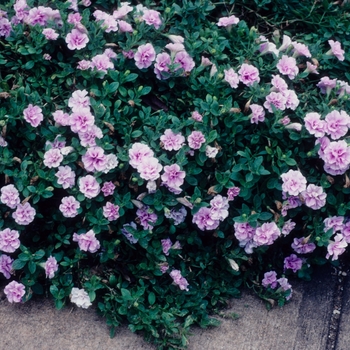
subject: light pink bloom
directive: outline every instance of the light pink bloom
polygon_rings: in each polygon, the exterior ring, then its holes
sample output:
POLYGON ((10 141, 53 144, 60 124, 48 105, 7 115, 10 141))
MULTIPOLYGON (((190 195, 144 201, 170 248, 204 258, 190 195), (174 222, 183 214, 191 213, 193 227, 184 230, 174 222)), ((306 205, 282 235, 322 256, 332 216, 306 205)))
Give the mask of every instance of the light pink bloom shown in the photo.
POLYGON ((192 119, 193 119, 198 122, 202 122, 203 118, 201 114, 197 111, 193 111, 191 115, 192 119))
POLYGON ((304 56, 308 58, 312 57, 311 56, 311 54, 307 46, 304 44, 296 42, 292 42, 293 50, 293 57, 295 58, 299 56, 304 56))
POLYGON ((265 223, 261 225, 261 226, 257 228, 253 237, 253 241, 259 246, 264 245, 269 245, 273 244, 276 239, 280 236, 281 232, 280 230, 274 222, 270 222, 272 223, 265 223))
POLYGON ((283 95, 286 99, 286 104, 285 102, 286 108, 288 108, 294 110, 297 108, 300 102, 294 90, 289 90, 289 89, 282 92, 283 95))
POLYGON ((3 186, 1 189, 1 194, 0 198, 1 202, 11 208, 11 209, 15 209, 20 202, 19 193, 18 191, 13 184, 8 184, 10 185, 3 186))
POLYGON ((27 4, 26 0, 16 0, 16 1, 13 6, 14 10, 15 10, 16 16, 19 21, 21 21, 26 17, 28 16, 29 12, 29 7, 27 4))
POLYGON ((323 137, 325 134, 325 121, 320 119, 321 118, 320 114, 315 112, 310 112, 312 113, 307 113, 304 119, 305 124, 305 128, 307 129, 310 134, 315 135, 316 138, 323 137))
POLYGON ((110 202, 107 202, 105 206, 103 206, 103 215, 108 221, 112 221, 117 220, 120 216, 119 211, 120 207, 110 202))
POLYGON ((200 149, 200 148, 205 141, 206 141, 204 135, 199 131, 192 131, 192 133, 188 136, 187 140, 190 148, 195 149, 200 149))
POLYGON ((319 72, 317 70, 318 66, 314 65, 309 62, 306 62, 306 67, 305 72, 313 74, 319 74, 319 72))
POLYGON ((277 287, 277 273, 274 271, 269 271, 264 274, 264 277, 262 281, 262 285, 266 288, 270 287, 271 288, 273 289, 277 287))
POLYGON ((216 147, 212 147, 208 145, 206 147, 205 153, 208 158, 215 158, 218 153, 218 149, 216 147))
POLYGON ((176 226, 181 224, 185 219, 187 215, 187 212, 184 206, 183 206, 178 210, 173 209, 169 211, 165 209, 164 212, 165 210, 164 216, 167 218, 174 220, 174 225, 176 226))
POLYGON ((77 69, 84 70, 86 70, 92 68, 92 64, 91 61, 86 60, 82 60, 78 62, 78 64, 77 69))
POLYGON ((231 68, 227 70, 224 70, 224 80, 230 84, 231 88, 237 88, 239 83, 239 77, 237 73, 231 68))
POLYGON ((265 111, 263 107, 257 104, 251 104, 250 107, 251 111, 252 109, 252 114, 250 120, 251 123, 259 124, 257 123, 262 122, 265 120, 265 111))
POLYGON ((67 22, 71 24, 76 24, 81 22, 82 18, 82 15, 81 17, 80 13, 76 12, 77 13, 72 13, 68 14, 68 17, 67 22))
POLYGON ((299 132, 302 130, 302 124, 298 123, 291 123, 287 125, 286 124, 285 129, 289 130, 293 130, 299 132))
POLYGON ((11 277, 12 271, 12 264, 14 260, 11 257, 4 254, 3 253, 0 257, 0 271, 4 276, 7 280, 8 279, 11 277))
POLYGON ((240 188, 238 187, 232 187, 227 190, 227 196, 229 201, 235 200, 233 199, 238 196, 240 192, 240 188))
POLYGON ((107 161, 106 154, 105 156, 104 151, 101 147, 95 146, 97 147, 92 147, 87 149, 86 153, 82 156, 82 161, 84 165, 85 170, 89 172, 102 171, 105 169, 107 161))
POLYGON ((236 16, 232 15, 228 17, 221 17, 216 25, 220 27, 221 26, 226 27, 238 24, 240 20, 236 16))
POLYGON ((290 79, 294 79, 295 78, 299 71, 299 70, 297 66, 295 58, 291 57, 286 56, 288 55, 283 55, 281 59, 278 62, 276 66, 281 75, 287 75, 290 79))
POLYGON ((146 157, 148 158, 143 158, 142 162, 138 165, 137 170, 139 173, 141 178, 147 180, 154 181, 159 178, 160 174, 159 174, 163 167, 162 166, 159 162, 157 158, 153 157, 146 157))
POLYGON ((5 230, 0 231, 0 250, 7 253, 11 253, 15 252, 18 247, 19 249, 20 243, 19 236, 19 232, 15 230, 12 230, 8 228, 4 229, 5 230))
POLYGON ((113 17, 116 19, 121 19, 126 17, 129 12, 133 11, 133 7, 128 5, 130 4, 126 2, 122 2, 121 5, 122 6, 113 12, 113 17))
POLYGON ((169 255, 169 250, 171 249, 172 245, 173 245, 171 240, 168 238, 166 239, 161 240, 162 248, 163 253, 167 256, 169 255))
POLYGON ((89 109, 85 108, 80 108, 73 112, 70 116, 70 126, 72 131, 76 133, 83 132, 83 133, 88 131, 89 127, 93 126, 95 121, 94 117, 91 113, 89 109))
POLYGON ((96 197, 100 192, 100 186, 96 179, 91 175, 87 175, 85 176, 80 178, 79 181, 79 190, 85 197, 90 199, 96 197))
POLYGON ((283 41, 280 47, 279 46, 279 51, 283 51, 287 50, 292 44, 292 41, 290 37, 286 35, 283 35, 283 41))
POLYGON ((260 82, 259 71, 257 68, 252 65, 244 63, 243 63, 241 67, 238 72, 240 81, 244 84, 248 86, 252 86, 255 82, 258 83, 260 82))
POLYGON ((205 207, 201 207, 198 212, 193 215, 193 219, 192 222, 196 224, 200 230, 204 231, 207 230, 213 230, 217 228, 219 226, 220 222, 219 220, 216 220, 211 217, 211 211, 210 209, 205 207))
POLYGON ((285 258, 284 261, 284 270, 289 269, 291 269, 294 273, 301 269, 303 264, 303 260, 299 258, 294 254, 289 255, 291 256, 285 258))
POLYGON ((172 270, 169 275, 171 276, 175 284, 177 284, 181 290, 185 290, 188 291, 188 285, 189 285, 187 280, 182 276, 180 271, 178 270, 172 270))
POLYGON ((156 29, 159 29, 162 23, 162 21, 160 17, 160 13, 158 11, 152 10, 148 10, 148 9, 144 11, 142 18, 145 22, 145 23, 149 25, 153 25, 156 29))
POLYGON ((46 28, 44 29, 43 30, 43 34, 47 40, 55 40, 57 39, 59 35, 54 29, 50 28, 46 28))
POLYGON ((151 66, 154 60, 155 60, 156 54, 154 47, 149 43, 148 43, 138 47, 137 51, 134 56, 135 64, 139 69, 147 68, 151 66))
POLYGON ((324 150, 328 147, 331 142, 329 138, 325 136, 318 138, 315 142, 315 146, 319 144, 320 144, 320 149, 318 150, 318 154, 322 159, 324 156, 324 150))
POLYGON ((350 165, 350 148, 344 140, 338 141, 330 142, 328 146, 324 149, 324 153, 322 157, 325 163, 324 166, 324 170, 328 173, 332 175, 340 175, 345 173, 349 169, 350 165))
POLYGON ((17 302, 15 303, 23 301, 22 300, 22 298, 25 294, 25 286, 22 284, 15 281, 13 281, 6 285, 4 289, 4 293, 10 303, 17 302))
POLYGON ((109 182, 105 182, 103 185, 102 189, 100 190, 102 191, 104 196, 106 197, 110 195, 113 195, 114 191, 116 187, 110 180, 109 182))
POLYGON ((44 165, 48 167, 49 168, 58 168, 63 159, 63 156, 58 148, 52 148, 45 152, 43 161, 44 165))
POLYGON ((80 144, 84 147, 92 147, 96 146, 96 138, 101 139, 103 136, 102 130, 94 124, 92 125, 87 127, 85 132, 78 132, 78 135, 80 140, 80 144))
POLYGON ((62 126, 68 126, 70 122, 69 121, 69 115, 68 113, 64 113, 62 110, 58 110, 54 112, 53 111, 52 115, 56 123, 62 126))
POLYGON ((95 68, 97 70, 101 72, 107 73, 108 71, 108 69, 114 69, 114 65, 110 59, 110 57, 104 53, 94 56, 91 60, 91 68, 95 68))
POLYGON ((59 165, 58 170, 55 175, 57 178, 57 183, 61 185, 63 189, 71 188, 74 186, 75 182, 75 172, 68 166, 60 166, 59 165))
POLYGON ((272 75, 271 83, 273 87, 270 91, 283 92, 287 90, 288 90, 288 86, 284 79, 279 75, 272 75))
POLYGON ((90 306, 92 305, 88 294, 84 289, 72 288, 71 292, 70 297, 71 302, 75 304, 79 307, 86 309, 90 306))
POLYGON ((346 93, 346 95, 350 95, 350 85, 346 82, 341 80, 337 80, 337 87, 339 87, 339 89, 335 92, 337 93, 339 98, 343 97, 346 93))
POLYGON ((36 214, 36 210, 27 202, 23 204, 19 204, 16 209, 12 214, 12 216, 17 224, 22 225, 27 225, 31 223, 34 219, 36 214))
POLYGON ((183 145, 185 143, 185 139, 181 132, 177 133, 175 133, 170 129, 166 129, 164 133, 160 138, 161 142, 163 143, 163 147, 164 149, 169 151, 176 150, 176 151, 180 149, 183 145))
POLYGON ((307 238, 303 237, 299 238, 294 238, 293 242, 291 245, 291 246, 296 253, 301 254, 306 254, 311 252, 315 250, 316 248, 316 246, 313 242, 309 243, 307 238))
POLYGON ((210 201, 210 206, 211 204, 210 211, 211 219, 223 221, 224 220, 228 217, 229 202, 227 198, 222 196, 218 194, 210 201))
POLYGON ((342 216, 331 216, 333 217, 329 217, 324 220, 324 227, 325 225, 324 231, 326 232, 330 229, 332 229, 334 234, 335 233, 338 232, 342 232, 344 227, 344 217, 342 216))
POLYGON ((166 186, 170 191, 176 193, 174 194, 178 194, 183 190, 179 187, 184 183, 184 179, 186 175, 185 171, 181 171, 180 166, 176 164, 173 164, 169 166, 164 166, 164 174, 161 175, 162 184, 166 186))
POLYGON ((120 32, 127 32, 132 33, 133 31, 133 29, 131 25, 127 22, 123 20, 118 20, 117 23, 118 23, 118 27, 120 32))
POLYGON ((152 230, 158 218, 158 217, 154 212, 154 211, 147 206, 142 207, 144 208, 139 208, 136 212, 136 214, 138 218, 140 221, 140 225, 144 227, 142 228, 145 230, 152 230))
POLYGON ((29 123, 31 126, 36 127, 43 121, 43 117, 42 110, 41 108, 37 106, 33 106, 32 104, 29 104, 27 108, 23 111, 25 121, 29 123))
POLYGON ((78 243, 80 250, 84 251, 88 251, 92 253, 95 253, 100 247, 100 242, 96 239, 95 234, 93 230, 90 230, 84 234, 80 234, 74 233, 73 236, 73 241, 78 243))
POLYGON ((80 202, 76 200, 73 196, 69 196, 67 197, 63 197, 60 204, 59 209, 64 217, 68 218, 72 218, 78 215, 78 210, 80 207, 80 202))
POLYGON ((329 40, 328 41, 328 42, 331 47, 331 50, 326 54, 331 54, 335 56, 338 60, 343 61, 344 59, 344 55, 345 51, 341 48, 341 43, 337 41, 329 40))
POLYGON ((345 249, 348 245, 343 235, 339 234, 338 234, 334 237, 334 241, 330 241, 329 245, 327 247, 327 252, 326 258, 329 259, 332 255, 332 260, 338 260, 339 255, 343 254, 345 251, 345 249))
POLYGON ((114 154, 109 154, 107 155, 106 156, 106 163, 105 167, 102 171, 103 173, 107 173, 112 170, 116 168, 118 165, 119 164, 117 156, 114 154))
POLYGON ((268 39, 264 36, 260 36, 259 39, 261 43, 259 47, 259 52, 263 55, 267 53, 272 53, 278 57, 279 53, 279 51, 274 43, 268 41, 268 39))
POLYGON ((326 192, 325 194, 322 187, 311 184, 309 184, 306 189, 306 191, 302 192, 302 195, 305 201, 305 205, 315 210, 322 208, 326 203, 326 199, 327 195, 326 192))
POLYGON ((268 111, 272 113, 273 112, 272 105, 278 110, 285 110, 286 106, 287 99, 286 98, 282 93, 276 92, 271 92, 270 94, 266 96, 266 101, 264 102, 264 106, 268 111))
POLYGON ((300 171, 290 170, 288 172, 281 175, 282 180, 283 182, 282 186, 282 190, 289 193, 289 195, 296 196, 300 194, 302 192, 306 190, 306 185, 307 181, 305 177, 302 175, 300 171))
POLYGON ((91 1, 89 0, 82 0, 81 2, 83 6, 88 7, 91 5, 91 1))
POLYGON ((256 229, 252 227, 249 223, 238 223, 234 222, 234 228, 235 232, 234 233, 235 237, 239 240, 241 248, 242 247, 243 247, 250 241, 252 241, 255 233, 256 229))
POLYGON ((46 278, 50 278, 50 279, 54 277, 56 271, 58 271, 58 264, 56 258, 52 256, 50 256, 46 261, 44 266, 46 277, 46 278))
POLYGON ((326 77, 322 77, 317 85, 320 89, 321 91, 321 93, 329 95, 332 89, 336 87, 337 81, 336 79, 330 79, 327 75, 326 77))
POLYGON ((347 112, 334 110, 326 115, 325 120, 325 130, 328 135, 334 140, 336 140, 340 138, 341 137, 346 135, 349 129, 350 121, 350 116, 346 113, 347 112))
POLYGON ((129 162, 132 167, 136 168, 142 163, 145 158, 148 158, 153 157, 154 153, 150 148, 150 147, 144 144, 140 143, 134 143, 132 147, 129 150, 129 162))
POLYGON ((10 36, 12 29, 11 23, 7 18, 1 17, 0 18, 0 37, 6 37, 10 36))
POLYGON ((93 13, 93 15, 96 19, 96 21, 103 21, 102 26, 102 27, 107 33, 111 32, 115 32, 118 31, 118 25, 116 20, 113 16, 106 13, 100 10, 95 10, 93 13))
POLYGON ((166 79, 168 78, 168 75, 164 74, 161 73, 164 72, 169 72, 169 66, 171 63, 171 58, 169 54, 165 53, 161 53, 156 56, 156 62, 154 66, 154 72, 159 80, 166 79))
POLYGON ((295 222, 291 221, 291 219, 289 219, 289 220, 285 222, 282 228, 281 233, 285 236, 287 235, 295 228, 296 224, 295 222))
POLYGON ((167 37, 174 43, 184 43, 184 38, 182 36, 176 35, 168 35, 167 37))
POLYGON ((74 91, 68 101, 68 105, 72 110, 73 112, 77 111, 81 108, 85 108, 86 109, 90 108, 90 98, 88 95, 88 91, 84 89, 85 90, 78 90, 74 91))
POLYGON ((282 291, 290 291, 289 295, 287 297, 286 295, 286 300, 289 300, 291 298, 292 294, 292 286, 288 283, 288 279, 283 277, 284 278, 280 278, 276 281, 279 283, 280 287, 277 289, 282 289, 282 291))
MULTIPOLYGON (((211 66, 213 64, 210 60, 210 59, 204 56, 201 56, 201 66, 206 67, 211 66)), ((226 75, 226 70, 225 73, 226 75)))
POLYGON ((176 64, 180 64, 180 68, 181 68, 186 72, 190 72, 195 67, 195 63, 191 56, 185 51, 181 51, 176 53, 173 63, 176 64))
POLYGON ((68 33, 65 40, 67 44, 67 47, 71 50, 79 50, 85 47, 89 41, 87 34, 77 29, 71 29, 73 30, 69 33, 68 33))

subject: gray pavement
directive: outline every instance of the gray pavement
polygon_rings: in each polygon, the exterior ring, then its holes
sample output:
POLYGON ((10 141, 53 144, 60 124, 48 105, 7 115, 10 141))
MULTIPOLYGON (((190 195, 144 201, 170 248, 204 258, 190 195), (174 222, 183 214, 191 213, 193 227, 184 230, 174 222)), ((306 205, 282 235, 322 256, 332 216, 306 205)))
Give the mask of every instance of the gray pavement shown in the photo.
MULTIPOLYGON (((350 282, 347 276, 342 275, 329 268, 321 268, 314 274, 312 282, 293 281, 293 296, 290 302, 282 308, 276 307, 269 312, 262 301, 248 291, 244 291, 241 299, 233 299, 229 308, 223 312, 220 318, 222 322, 221 326, 209 329, 194 328, 190 339, 189 350, 337 350, 350 350, 350 282)), ((99 317, 92 308, 86 310, 71 306, 66 307, 62 310, 55 310, 52 300, 46 299, 30 300, 24 304, 11 304, 4 300, 0 301, 0 350, 81 350, 154 350, 155 347, 145 342, 141 336, 131 333, 126 327, 118 329, 115 338, 111 339, 104 319, 99 317)))

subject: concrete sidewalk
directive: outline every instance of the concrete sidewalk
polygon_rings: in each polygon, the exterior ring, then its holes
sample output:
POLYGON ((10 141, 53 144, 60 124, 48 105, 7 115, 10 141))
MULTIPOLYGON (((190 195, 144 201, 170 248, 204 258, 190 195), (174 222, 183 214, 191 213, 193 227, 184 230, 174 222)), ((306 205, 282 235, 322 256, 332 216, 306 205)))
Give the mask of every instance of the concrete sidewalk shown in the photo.
MULTIPOLYGON (((241 299, 232 300, 230 308, 223 313, 222 326, 209 329, 194 328, 190 341, 189 350, 330 350, 350 350, 350 282, 347 277, 331 268, 321 268, 314 274, 312 282, 293 282, 293 298, 284 308, 275 307, 271 311, 267 311, 263 302, 248 292, 244 292, 241 299)), ((131 333, 127 328, 119 328, 115 338, 111 339, 104 319, 99 317, 92 308, 87 310, 67 306, 62 310, 55 310, 52 300, 32 300, 24 304, 11 304, 4 300, 0 301, 0 327, 1 331, 0 350, 52 350, 154 350, 155 347, 143 341, 142 337, 131 333)))

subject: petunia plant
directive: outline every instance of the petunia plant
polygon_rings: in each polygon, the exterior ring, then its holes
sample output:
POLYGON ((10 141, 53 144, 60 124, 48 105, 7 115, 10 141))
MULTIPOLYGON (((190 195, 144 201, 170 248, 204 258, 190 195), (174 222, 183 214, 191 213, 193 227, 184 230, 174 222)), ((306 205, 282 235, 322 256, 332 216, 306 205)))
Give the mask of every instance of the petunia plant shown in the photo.
MULTIPOLYGON (((292 297, 292 280, 294 276, 310 280, 313 264, 338 263, 350 242, 349 199, 350 188, 349 101, 350 87, 346 80, 347 54, 337 37, 306 38, 279 31, 262 34, 228 2, 214 4, 206 0, 161 3, 76 0, 61 2, 13 0, 1 5, 0 16, 0 272, 6 281, 4 291, 9 302, 23 302, 49 291, 58 309, 70 302, 85 309, 95 304, 111 328, 111 335, 121 323, 127 323, 132 332, 140 331, 160 349, 185 348, 190 325, 195 324, 205 327, 219 323, 209 315, 226 305, 227 298, 239 296, 239 287, 244 285, 254 289, 261 298, 282 305, 292 297)), ((242 12, 248 2, 242 1, 242 12)))

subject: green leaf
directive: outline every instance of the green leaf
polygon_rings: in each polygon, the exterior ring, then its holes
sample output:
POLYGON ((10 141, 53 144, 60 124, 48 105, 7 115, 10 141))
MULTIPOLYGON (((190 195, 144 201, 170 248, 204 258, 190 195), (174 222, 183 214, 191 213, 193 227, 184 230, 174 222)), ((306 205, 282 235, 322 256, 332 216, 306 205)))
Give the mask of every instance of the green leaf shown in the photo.
POLYGON ((34 274, 36 270, 36 263, 34 261, 30 261, 28 264, 28 268, 31 274, 34 274))
POLYGON ((12 269, 15 270, 19 270, 23 268, 27 263, 27 261, 24 261, 17 259, 13 262, 12 267, 12 269))
POLYGON ((155 302, 156 298, 154 293, 152 292, 150 292, 148 296, 148 301, 150 305, 153 305, 155 302))

